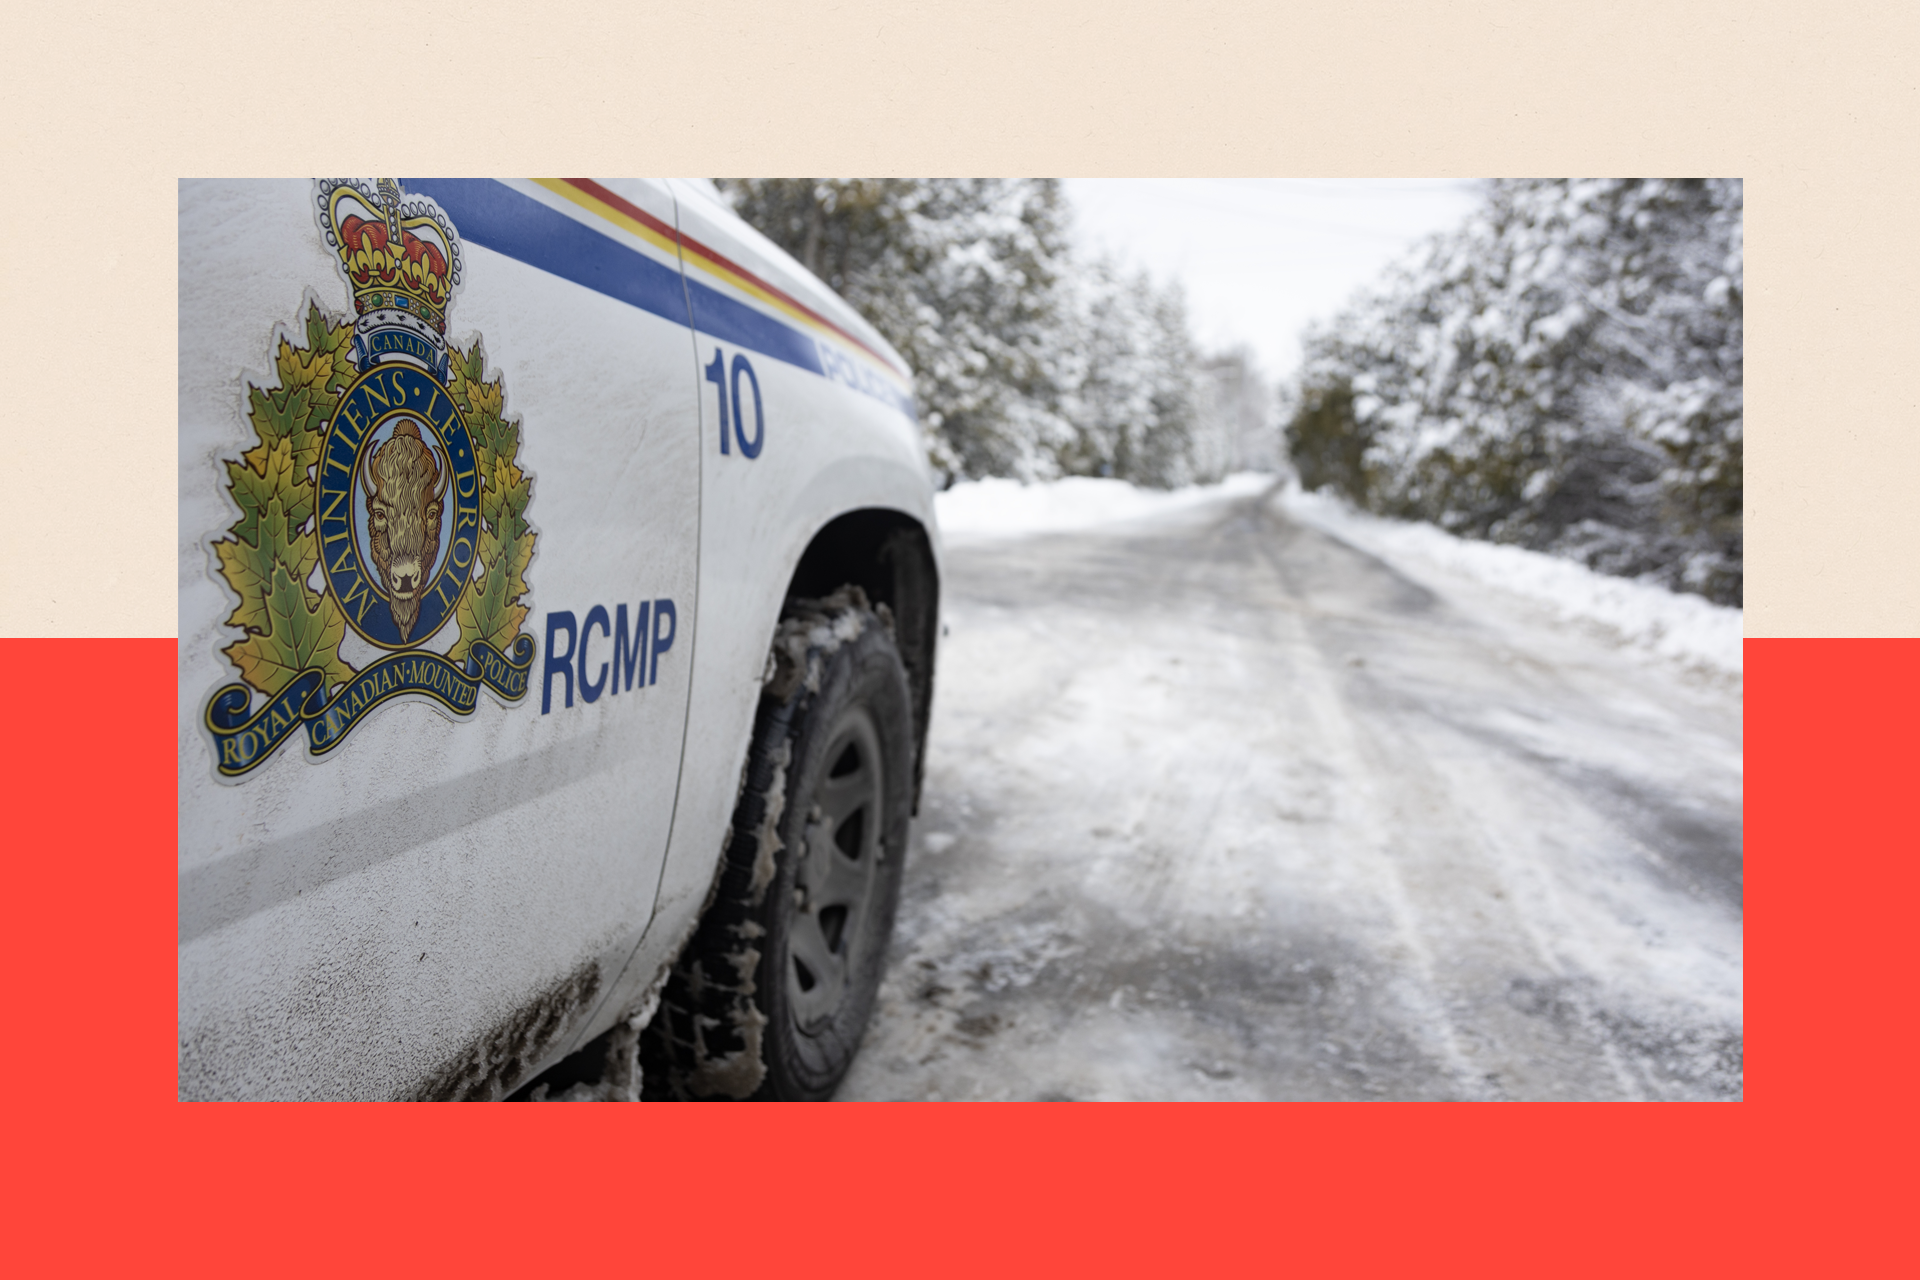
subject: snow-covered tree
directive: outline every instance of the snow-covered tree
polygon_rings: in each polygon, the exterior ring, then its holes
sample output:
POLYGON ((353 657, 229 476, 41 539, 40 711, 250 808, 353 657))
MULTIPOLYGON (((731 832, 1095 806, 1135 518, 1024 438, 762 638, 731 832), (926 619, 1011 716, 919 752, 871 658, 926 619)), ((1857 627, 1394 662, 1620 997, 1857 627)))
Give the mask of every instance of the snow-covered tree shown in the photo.
POLYGON ((1060 410, 1073 429, 1073 438, 1057 455, 1063 472, 1111 476, 1151 486, 1170 487, 1217 474, 1195 451, 1202 411, 1199 359, 1188 332, 1183 298, 1177 289, 1160 287, 1144 272, 1129 273, 1110 259, 1098 258, 1076 271, 1068 290, 1068 321, 1058 336, 1055 380, 1061 391, 1060 410))
POLYGON ((1262 373, 1251 349, 1242 345, 1204 359, 1200 364, 1203 387, 1203 419, 1208 423, 1209 447, 1219 452, 1218 471, 1244 470, 1271 471, 1278 469, 1282 444, 1274 391, 1262 373))
POLYGON ((1373 511, 1434 521, 1456 532, 1567 554, 1605 572, 1651 578, 1728 603, 1741 600, 1742 298, 1742 186, 1738 180, 1540 180, 1489 183, 1483 207, 1460 232, 1438 238, 1308 339, 1287 436, 1295 464, 1308 487, 1332 486, 1373 511))
POLYGON ((948 477, 1108 475, 1165 487, 1225 469, 1206 450, 1199 365, 1179 292, 1105 262, 1076 263, 1067 245, 1065 200, 1055 180, 868 180, 718 180, 737 211, 845 297, 910 361, 932 463, 948 477))
POLYGON ((1057 282, 1066 251, 1059 183, 1040 180, 722 180, 720 184, 742 216, 784 247, 854 305, 910 361, 933 462, 950 475, 1014 475, 1028 478, 1054 474, 1053 452, 1071 433, 1058 414, 1050 367, 1061 304, 1057 282))

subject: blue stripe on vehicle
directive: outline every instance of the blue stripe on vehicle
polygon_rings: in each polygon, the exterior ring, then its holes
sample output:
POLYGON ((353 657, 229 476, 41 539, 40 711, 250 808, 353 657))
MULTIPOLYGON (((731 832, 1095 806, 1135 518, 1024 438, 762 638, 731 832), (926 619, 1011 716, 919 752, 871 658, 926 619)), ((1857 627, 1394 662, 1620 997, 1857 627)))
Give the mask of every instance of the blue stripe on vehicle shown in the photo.
POLYGON ((814 338, 695 279, 689 278, 687 282, 695 328, 706 335, 792 364, 817 374, 823 372, 814 338))
POLYGON ((738 347, 785 362, 875 398, 914 418, 912 397, 877 378, 845 377, 840 361, 832 372, 824 367, 817 339, 621 242, 521 192, 491 179, 406 179, 404 189, 433 198, 446 211, 461 238, 617 300, 738 347))
POLYGON ((777 359, 821 376, 834 383, 866 395, 904 414, 911 422, 918 419, 911 394, 830 343, 740 301, 690 275, 686 278, 696 332, 777 359))

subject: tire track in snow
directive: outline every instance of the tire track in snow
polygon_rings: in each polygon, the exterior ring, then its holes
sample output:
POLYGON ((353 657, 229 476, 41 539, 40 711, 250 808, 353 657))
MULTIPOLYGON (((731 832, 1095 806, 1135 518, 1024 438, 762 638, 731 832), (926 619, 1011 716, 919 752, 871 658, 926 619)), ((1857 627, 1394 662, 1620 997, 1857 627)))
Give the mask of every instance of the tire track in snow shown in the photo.
POLYGON ((1149 524, 954 549, 945 586, 953 631, 943 650, 925 797, 882 1006, 843 1097, 1738 1097, 1738 924, 1719 904, 1649 880, 1647 846, 1582 780, 1595 769, 1636 795, 1659 775, 1680 811, 1738 823, 1738 698, 1708 689, 1691 719, 1655 677, 1634 707, 1611 708, 1611 692, 1639 689, 1640 671, 1572 631, 1531 631, 1475 596, 1429 587, 1250 501, 1149 524))
MULTIPOLYGON (((1486 1075, 1470 1060, 1438 987, 1435 957, 1422 931, 1419 918, 1393 850, 1394 836, 1379 816, 1385 807, 1373 783, 1375 772, 1361 743, 1361 735, 1340 696, 1341 680, 1314 635, 1308 619, 1298 610, 1275 611, 1275 625, 1303 677, 1305 706, 1318 728, 1328 754, 1346 781, 1348 802, 1344 815, 1353 835, 1350 847, 1370 860, 1378 893, 1391 915, 1398 944, 1404 949, 1407 987, 1402 997, 1437 1047, 1439 1060, 1445 1063, 1460 1097, 1487 1098, 1486 1075)), ((1283 591, 1296 602, 1301 599, 1268 539, 1255 536, 1254 545, 1283 591)), ((1265 497, 1250 501, 1260 526, 1268 522, 1265 497)))

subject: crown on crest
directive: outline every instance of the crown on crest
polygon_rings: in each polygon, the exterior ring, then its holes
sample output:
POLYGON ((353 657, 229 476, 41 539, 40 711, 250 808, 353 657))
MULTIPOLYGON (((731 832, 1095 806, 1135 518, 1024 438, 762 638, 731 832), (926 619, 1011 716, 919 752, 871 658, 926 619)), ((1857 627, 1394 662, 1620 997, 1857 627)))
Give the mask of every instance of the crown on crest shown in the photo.
POLYGON ((430 199, 405 194, 396 179, 328 179, 319 181, 317 197, 321 227, 353 294, 357 313, 353 350, 354 362, 362 370, 394 360, 416 364, 444 380, 447 373, 446 319, 448 306, 461 278, 460 240, 443 211, 430 199))

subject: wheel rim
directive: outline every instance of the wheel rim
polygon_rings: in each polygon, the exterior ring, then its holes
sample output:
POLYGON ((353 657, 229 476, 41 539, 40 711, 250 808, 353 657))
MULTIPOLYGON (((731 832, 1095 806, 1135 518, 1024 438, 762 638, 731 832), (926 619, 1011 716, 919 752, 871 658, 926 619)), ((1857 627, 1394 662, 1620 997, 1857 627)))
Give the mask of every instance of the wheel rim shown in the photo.
POLYGON ((885 783, 877 729, 863 707, 849 707, 836 723, 824 756, 825 768, 814 790, 796 863, 785 975, 789 1007, 796 1030, 814 1035, 835 1019, 862 957, 882 851, 881 806, 885 783))

